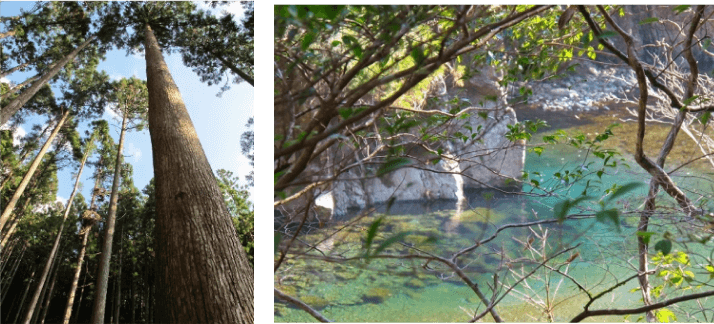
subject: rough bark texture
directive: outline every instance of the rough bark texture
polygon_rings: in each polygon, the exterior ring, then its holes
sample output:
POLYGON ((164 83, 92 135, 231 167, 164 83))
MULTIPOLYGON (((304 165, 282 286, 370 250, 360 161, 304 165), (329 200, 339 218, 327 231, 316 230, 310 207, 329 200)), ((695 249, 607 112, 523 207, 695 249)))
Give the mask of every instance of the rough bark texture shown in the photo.
POLYGON ((163 323, 253 323, 253 271, 241 246, 216 181, 179 92, 162 57, 161 51, 151 28, 146 24, 145 33, 145 47, 147 66, 147 81, 149 97, 149 126, 152 143, 156 198, 157 314, 157 321, 163 323))

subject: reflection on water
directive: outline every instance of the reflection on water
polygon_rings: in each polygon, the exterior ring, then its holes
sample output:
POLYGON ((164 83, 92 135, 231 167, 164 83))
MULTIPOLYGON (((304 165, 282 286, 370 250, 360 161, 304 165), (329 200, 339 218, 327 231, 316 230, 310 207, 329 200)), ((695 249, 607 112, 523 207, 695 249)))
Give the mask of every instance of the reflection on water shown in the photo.
MULTIPOLYGON (((522 276, 530 272, 540 260, 564 248, 581 244, 579 249, 562 255, 548 264, 573 278, 569 279, 552 271, 539 270, 516 286, 495 308, 506 321, 545 321, 549 319, 546 309, 551 306, 554 321, 568 321, 580 312, 588 296, 571 281, 576 280, 595 294, 635 274, 637 246, 635 232, 639 214, 624 214, 616 224, 588 219, 505 230, 496 238, 459 260, 464 272, 481 287, 488 298, 492 298, 493 273, 498 273, 500 282, 509 286, 522 276), (570 256, 573 262, 565 263, 570 256)), ((330 319, 348 322, 438 322, 466 321, 485 308, 477 296, 448 268, 434 261, 426 263, 422 260, 374 259, 370 261, 329 262, 305 258, 297 260, 288 259, 275 276, 276 287, 319 310, 330 319)), ((379 243, 394 233, 409 232, 402 244, 393 245, 384 252, 395 254, 415 253, 412 247, 424 253, 447 257, 458 251, 492 235, 500 225, 553 218, 552 206, 563 198, 505 194, 497 191, 472 189, 464 192, 466 199, 459 207, 456 201, 442 201, 395 203, 385 217, 375 242, 379 243)), ((313 230, 300 237, 304 242, 315 242, 321 254, 337 257, 353 257, 362 253, 366 230, 377 217, 371 215, 326 240, 325 236, 344 224, 348 219, 338 220, 336 227, 313 230)), ((542 175, 538 180, 542 188, 551 188, 561 184, 551 174, 582 168, 583 152, 570 148, 546 151, 542 156, 528 155, 526 169, 530 172, 538 170, 542 175)), ((575 197, 585 191, 591 195, 600 195, 613 184, 648 180, 644 175, 621 166, 598 178, 594 173, 587 178, 590 182, 586 189, 585 181, 559 194, 575 197)), ((641 305, 637 281, 631 280, 594 303, 589 309, 623 308, 641 305)), ((303 311, 275 299, 275 322, 314 322, 313 318, 303 311)), ((621 199, 612 206, 621 210, 624 205, 634 209, 639 202, 621 199)), ((588 318, 588 321, 624 321, 622 316, 588 318)), ((695 179, 679 179, 680 183, 693 188, 700 186, 695 179)), ((643 195, 647 187, 643 186, 631 194, 643 195)), ((524 184, 523 192, 531 192, 532 188, 524 184)), ((599 208, 596 204, 586 205, 593 210, 599 208)), ((377 212, 386 213, 382 205, 377 212)), ((693 307, 693 303, 685 304, 681 307, 693 307)), ((714 306, 711 300, 704 304, 714 306)))

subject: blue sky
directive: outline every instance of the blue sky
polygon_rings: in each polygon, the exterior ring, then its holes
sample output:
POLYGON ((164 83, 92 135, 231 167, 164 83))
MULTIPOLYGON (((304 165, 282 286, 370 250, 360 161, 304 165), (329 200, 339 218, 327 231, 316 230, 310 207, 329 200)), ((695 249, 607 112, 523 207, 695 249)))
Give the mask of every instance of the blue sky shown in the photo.
MULTIPOLYGON (((223 84, 210 86, 200 81, 200 77, 190 69, 183 65, 180 54, 176 53, 172 55, 164 54, 165 61, 180 91, 209 162, 213 170, 224 169, 231 171, 241 179, 241 184, 245 183, 245 177, 252 169, 248 161, 241 153, 240 136, 247 129, 245 125, 249 117, 253 116, 253 88, 248 83, 230 84, 231 89, 223 93, 219 99, 216 95, 223 84)), ((125 134, 124 161, 133 164, 135 186, 140 189, 144 188, 153 176, 153 169, 149 131, 131 131, 125 134)), ((106 59, 99 65, 99 69, 105 71, 113 79, 135 76, 146 81, 144 54, 127 55, 125 50, 115 50, 107 52, 106 59)), ((58 172, 59 183, 58 200, 66 199, 70 196, 74 183, 71 174, 77 171, 76 163, 58 172)), ((0 16, 12 16, 20 13, 20 8, 30 9, 34 2, 12 2, 2 1, 0 5, 0 16)), ((121 120, 114 117, 107 108, 102 118, 109 121, 112 138, 118 143, 121 120)), ((21 135, 35 124, 47 125, 48 116, 31 116, 16 132, 21 135)), ((86 166, 82 176, 83 189, 82 193, 88 200, 93 182, 90 178, 94 169, 86 166)), ((28 77, 34 75, 35 71, 13 73, 1 82, 21 83, 28 77)), ((213 12, 219 16, 221 10, 227 10, 240 16, 242 12, 241 5, 237 2, 228 7, 218 8, 213 12)), ((80 127, 80 134, 84 134, 90 121, 84 121, 80 127)), ((201 2, 197 2, 199 8, 209 9, 201 2)), ((54 94, 61 97, 61 92, 55 87, 54 94)), ((14 61, 9 65, 14 67, 14 61)))

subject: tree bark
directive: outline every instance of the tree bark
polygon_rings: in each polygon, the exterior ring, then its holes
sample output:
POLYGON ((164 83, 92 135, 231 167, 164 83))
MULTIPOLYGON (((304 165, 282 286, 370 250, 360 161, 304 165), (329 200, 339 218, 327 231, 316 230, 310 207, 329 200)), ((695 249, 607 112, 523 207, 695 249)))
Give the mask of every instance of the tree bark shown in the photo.
POLYGON ((0 100, 3 100, 9 97, 13 94, 21 89, 28 84, 40 78, 39 74, 36 75, 27 79, 22 83, 8 90, 8 92, 0 96, 0 100))
POLYGON ((26 298, 32 284, 32 282, 36 273, 36 268, 34 268, 32 273, 26 289, 24 293, 17 311, 15 318, 14 317, 13 323, 17 323, 20 315, 22 312, 24 301, 26 298))
MULTIPOLYGON (((70 290, 64 317, 64 324, 69 324, 71 316, 77 287, 86 250, 88 238, 91 231, 91 227, 84 229, 81 248, 78 257, 77 266, 70 290)), ((97 191, 103 179, 103 173, 99 170, 98 170, 94 188, 90 205, 90 209, 94 208, 97 191)), ((101 165, 103 160, 101 157, 100 160, 99 165, 101 165)))
POLYGON ((51 283, 48 289, 45 299, 44 304, 41 310, 40 321, 39 319, 40 324, 44 324, 45 320, 48 310, 49 305, 51 301, 55 284, 56 283, 58 270, 60 266, 61 258, 62 253, 60 253, 54 262, 55 264, 51 281, 51 283))
POLYGON ((128 114, 125 110, 123 117, 119 142, 118 146, 114 177, 110 202, 110 207, 105 230, 105 234, 99 266, 95 298, 92 314, 92 323, 97 324, 104 323, 107 290, 113 239, 115 228, 117 206, 120 177, 121 179, 122 154, 128 114))
POLYGON ((16 66, 7 70, 8 71, 2 71, 0 74, 0 78, 8 75, 13 73, 18 70, 22 69, 30 65, 33 62, 25 62, 27 63, 23 63, 16 66))
POLYGON ((149 124, 152 146, 156 196, 156 235, 157 283, 157 322, 198 323, 254 323, 253 298, 253 271, 237 236, 224 201, 178 89, 171 76, 151 27, 147 24, 145 28, 145 45, 149 102, 149 124))
POLYGON ((123 228, 120 235, 119 244, 119 265, 118 263, 119 268, 117 276, 115 283, 115 289, 114 314, 114 323, 119 324, 120 320, 121 302, 121 276, 122 270, 121 272, 122 262, 122 246, 123 228))
POLYGON ((30 319, 38 298, 39 296, 39 292, 43 287, 52 262, 57 254, 60 244, 65 224, 71 209, 72 204, 78 189, 82 172, 88 158, 91 154, 91 138, 88 144, 87 149, 82 159, 73 190, 69 198, 64 212, 62 221, 49 256, 39 282, 29 310, 25 320, 25 324, 29 324, 30 319))
POLYGON ((14 36, 16 34, 16 30, 11 30, 13 31, 9 31, 1 33, 0 34, 0 39, 2 39, 8 37, 14 36))
POLYGON ((71 286, 64 317, 64 324, 68 324, 72 313, 72 309, 79 279, 83 262, 84 257, 86 253, 87 242, 89 234, 91 231, 89 228, 83 235, 82 241, 82 245, 79 253, 77 266, 71 286))
MULTIPOLYGON (((0 218, 0 231, 2 230, 14 208, 18 200, 24 191, 26 187, 40 163, 44 155, 48 149, 69 115, 69 110, 65 110, 65 111, 59 120, 57 125, 35 158, 13 196, 6 206, 0 218)), ((2 109, 4 114, 7 107, 2 109)))

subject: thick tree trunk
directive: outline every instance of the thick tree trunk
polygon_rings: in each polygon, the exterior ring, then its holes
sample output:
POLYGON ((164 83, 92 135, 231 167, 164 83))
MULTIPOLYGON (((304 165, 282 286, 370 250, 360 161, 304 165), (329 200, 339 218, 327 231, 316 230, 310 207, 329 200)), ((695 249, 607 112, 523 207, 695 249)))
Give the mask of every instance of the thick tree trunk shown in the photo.
POLYGON ((92 323, 97 324, 104 323, 107 290, 113 239, 115 228, 117 205, 123 153, 124 138, 126 130, 127 117, 128 113, 124 111, 117 154, 114 177, 110 201, 110 207, 105 230, 105 234, 99 266, 95 298, 92 314, 92 323))
POLYGON ((171 76, 152 30, 147 24, 145 30, 145 46, 147 69, 147 82, 149 97, 149 127, 152 143, 156 198, 156 210, 157 308, 157 322, 190 323, 254 323, 253 300, 253 271, 237 236, 224 201, 178 89, 171 76))
POLYGON ((78 53, 86 47, 93 41, 96 39, 96 35, 93 35, 56 64, 36 82, 29 88, 12 101, 5 107, 3 107, 0 113, 0 125, 4 125, 21 107, 39 91, 41 87, 49 81, 53 77, 69 62, 76 57, 78 53))
MULTIPOLYGON (((0 231, 2 230, 19 199, 40 163, 44 155, 48 149, 69 115, 69 110, 65 110, 47 141, 35 158, 13 196, 6 206, 0 218, 0 231)), ((7 107, 3 109, 3 114, 7 108, 7 107)))

